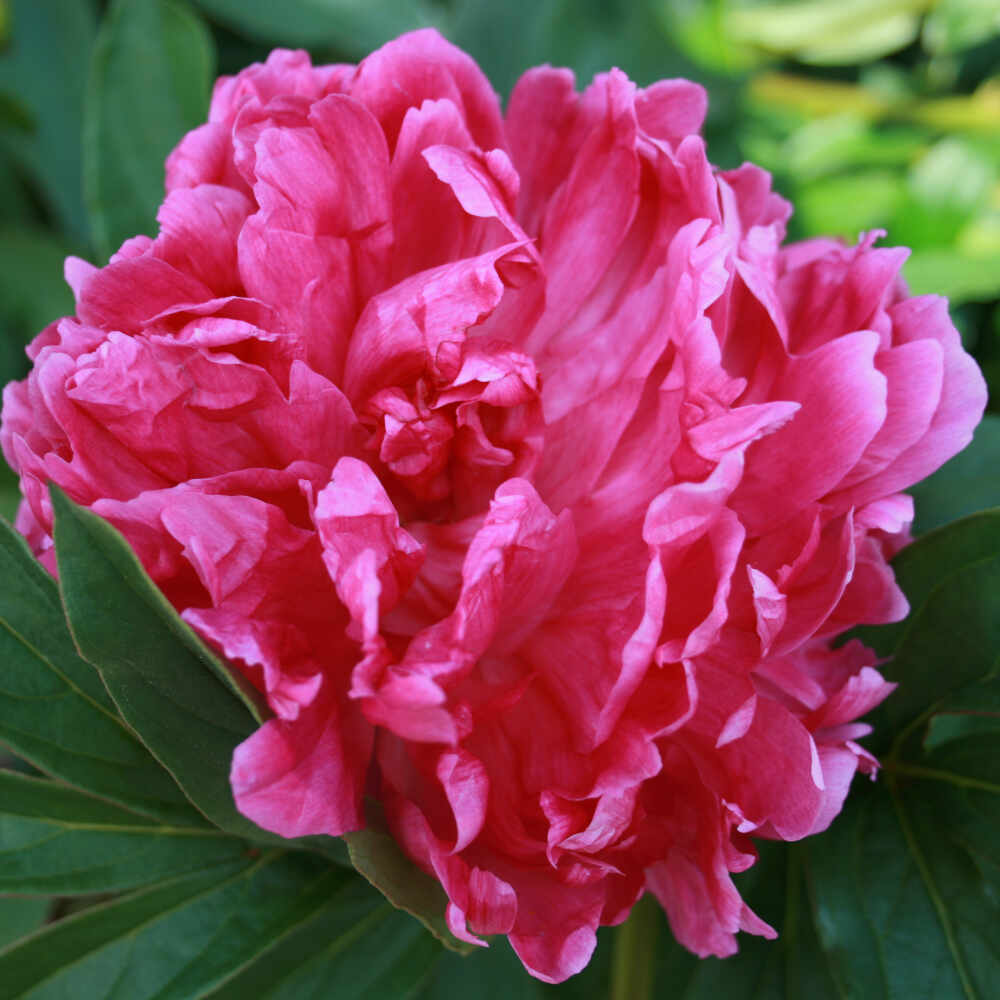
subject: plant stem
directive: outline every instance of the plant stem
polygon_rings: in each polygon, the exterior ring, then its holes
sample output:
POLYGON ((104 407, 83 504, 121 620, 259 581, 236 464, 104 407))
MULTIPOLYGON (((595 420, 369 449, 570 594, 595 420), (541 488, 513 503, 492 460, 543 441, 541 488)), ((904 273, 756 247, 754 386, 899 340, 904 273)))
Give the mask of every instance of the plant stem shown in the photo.
POLYGON ((657 942, 660 916, 655 898, 648 893, 635 905, 629 918, 617 931, 613 956, 612 978, 610 1000, 648 1000, 652 995, 657 942))

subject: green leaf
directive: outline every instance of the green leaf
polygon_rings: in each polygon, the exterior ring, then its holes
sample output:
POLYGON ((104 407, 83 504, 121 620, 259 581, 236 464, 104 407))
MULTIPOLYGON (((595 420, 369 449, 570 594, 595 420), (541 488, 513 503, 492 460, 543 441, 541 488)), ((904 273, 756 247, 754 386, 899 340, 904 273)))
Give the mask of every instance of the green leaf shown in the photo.
POLYGON ((0 296, 4 317, 7 322, 16 322, 20 328, 31 331, 32 336, 54 320, 74 313, 74 301, 72 293, 63 278, 63 262, 71 250, 51 234, 41 230, 8 229, 0 231, 0 296))
POLYGON ((0 893, 30 893, 64 895, 119 891, 240 859, 247 846, 239 840, 204 828, 164 826, 51 781, 0 770, 0 893))
POLYGON ((746 88, 750 106, 796 116, 797 121, 830 115, 852 114, 868 120, 878 120, 894 108, 895 100, 859 85, 841 81, 775 72, 766 72, 753 77, 746 88))
POLYGON ((654 5, 668 33, 696 63, 709 69, 736 76, 756 67, 766 58, 757 49, 736 39, 726 28, 727 4, 720 2, 680 4, 666 0, 659 0, 654 5))
POLYGON ((448 928, 444 916, 448 899, 440 883, 417 867, 403 852, 391 835, 384 831, 385 825, 378 804, 368 799, 366 813, 367 828, 344 836, 352 865, 396 907, 417 918, 440 941, 450 949, 466 955, 476 947, 454 937, 448 928))
POLYGON ((931 476, 912 488, 916 512, 914 531, 922 533, 982 509, 1000 504, 1000 416, 987 414, 976 430, 971 444, 931 476))
POLYGON ((54 484, 50 489, 55 517, 55 542, 63 602, 75 642, 86 659, 95 666, 122 717, 200 811, 217 826, 230 833, 260 842, 290 845, 320 851, 342 864, 347 864, 346 849, 338 838, 314 837, 286 840, 262 830, 236 810, 228 781, 233 749, 253 732, 260 718, 253 691, 215 656, 179 616, 148 576, 122 536, 103 519, 73 504, 54 484))
POLYGON ((20 161, 40 183, 45 200, 63 228, 73 239, 84 243, 89 237, 83 198, 80 146, 83 114, 83 99, 91 50, 96 32, 94 5, 90 0, 10 0, 12 34, 0 57, 0 90, 16 96, 33 118, 31 131, 6 134, 5 140, 20 161))
POLYGON ((980 683, 962 690, 957 697, 949 698, 945 710, 931 715, 923 741, 924 749, 929 752, 948 743, 965 739, 966 737, 1000 733, 1000 693, 995 686, 980 683))
POLYGON ((853 805, 828 833, 809 844, 809 866, 817 898, 817 924, 824 947, 831 956, 843 996, 896 996, 916 1000, 938 1000, 943 997, 990 998, 1000 972, 995 930, 1000 922, 1000 882, 996 862, 979 849, 995 840, 995 820, 969 844, 968 814, 976 809, 969 797, 939 781, 914 781, 885 774, 882 788, 853 790, 853 805))
POLYGON ((885 713, 895 730, 899 731, 924 714, 931 705, 994 671, 1000 656, 1000 554, 971 564, 966 568, 949 576, 933 590, 927 600, 912 617, 909 625, 884 672, 888 678, 900 681, 900 687, 885 704, 885 713))
POLYGON ((234 31, 272 46, 277 44, 297 46, 332 47, 353 58, 360 58, 398 35, 440 21, 440 13, 429 4, 410 0, 380 0, 374 3, 369 0, 287 0, 279 5, 266 0, 198 0, 198 5, 207 13, 234 31))
POLYGON ((232 695, 236 688, 223 680, 226 670, 180 618, 144 572, 135 555, 114 528, 100 518, 72 504, 57 487, 50 487, 55 519, 55 541, 62 596, 73 637, 82 654, 97 668, 121 715, 199 809, 218 826, 237 835, 260 837, 258 828, 235 810, 228 779, 232 749, 252 733, 256 723, 245 705, 232 695))
POLYGON ((898 175, 888 170, 869 170, 803 184, 799 192, 797 208, 805 233, 836 235, 852 243, 861 231, 887 224, 903 195, 902 182, 898 175))
POLYGON ((275 851, 255 860, 247 859, 203 873, 181 877, 92 908, 49 927, 0 953, 0 978, 4 1000, 61 1000, 67 996, 94 998, 127 997, 132 1000, 184 1000, 209 996, 247 973, 251 982, 261 981, 262 989, 253 988, 239 996, 260 997, 272 971, 270 959, 305 928, 312 954, 329 954, 319 974, 327 997, 345 971, 376 980, 398 955, 398 934, 409 930, 392 921, 393 911, 359 879, 344 869, 328 867, 316 857, 275 851), (354 948, 367 944, 364 961, 354 965, 354 948), (332 947, 340 939, 340 952, 332 947))
POLYGON ((970 563, 1000 551, 1000 508, 993 508, 946 525, 927 534, 905 548, 893 559, 892 566, 899 585, 906 595, 911 607, 911 616, 902 622, 875 628, 869 627, 856 630, 856 634, 882 656, 890 655, 910 628, 911 622, 938 585, 970 563))
MULTIPOLYGON (((544 62, 571 68, 577 75, 577 85, 584 88, 596 74, 617 65, 642 85, 664 77, 693 74, 692 64, 669 42, 652 4, 615 0, 553 0, 543 3, 521 0, 500 4, 486 0, 463 0, 456 6, 454 25, 449 37, 474 58, 500 93, 507 95, 519 77, 530 67, 544 62)), ((720 87, 717 97, 720 105, 723 97, 720 87)))
MULTIPOLYGON (((443 954, 432 979, 420 995, 420 1000, 457 1000, 464 997, 473 997, 477 1000, 544 1000, 551 990, 528 974, 505 938, 498 937, 490 941, 489 948, 478 949, 468 956, 449 951, 443 954)), ((567 993, 576 981, 571 979, 570 983, 558 988, 561 995, 567 993)), ((605 988, 591 995, 598 996, 607 993, 605 988)), ((580 978, 593 976, 589 968, 580 978)), ((597 960, 599 952, 593 957, 592 966, 597 960)))
POLYGON ((893 239, 897 242, 918 249, 934 249, 950 246, 968 224, 988 208, 991 189, 995 183, 997 170, 991 158, 970 143, 956 138, 947 138, 930 147, 909 172, 907 179, 907 196, 900 205, 892 226, 893 239))
POLYGON ((923 44, 930 52, 941 53, 956 52, 985 40, 1000 32, 1000 7, 995 0, 939 0, 925 19, 922 35, 923 44))
MULTIPOLYGON (((79 560, 80 571, 105 574, 104 583, 110 584, 113 577, 121 596, 133 595, 129 605, 136 618, 131 622, 121 617, 122 609, 113 602, 96 595, 81 594, 80 615, 89 601, 90 610, 125 623, 126 628, 114 629, 103 627, 104 622, 82 622, 80 629, 97 643, 93 648, 96 654, 123 657, 126 662, 135 660, 129 653, 132 637, 126 633, 130 624, 149 629, 165 642, 180 644, 189 658, 193 658, 242 703, 245 714, 234 707, 231 698, 218 702, 222 716, 236 733, 247 728, 246 714, 259 724, 269 712, 262 698, 243 677, 222 663, 212 651, 180 617, 148 576, 127 543, 113 527, 101 518, 73 504, 57 486, 51 489, 54 510, 63 512, 64 519, 73 523, 71 539, 75 548, 74 567, 79 560), (83 551, 89 547, 104 553, 105 559, 100 567, 90 566, 83 551)), ((218 686, 202 679, 200 671, 195 674, 198 691, 210 698, 209 705, 217 700, 218 686)), ((169 686, 169 680, 146 667, 145 671, 163 687, 169 686)), ((62 567, 60 550, 57 544, 57 556, 62 567)), ((70 615, 71 629, 75 619, 70 615)))
POLYGON ((370 997, 404 1000, 416 995, 432 972, 442 948, 413 918, 383 902, 369 887, 353 882, 340 898, 334 897, 316 917, 275 942, 257 961, 213 991, 198 995, 206 1000, 313 1000, 366 1000, 370 997))
POLYGON ((885 0, 874 7, 869 0, 843 0, 835 5, 823 0, 800 0, 790 3, 773 3, 748 6, 733 6, 727 19, 728 34, 737 41, 758 46, 774 54, 793 55, 805 62, 819 64, 848 64, 869 61, 904 47, 916 38, 920 27, 919 16, 927 5, 927 0, 885 0))
MULTIPOLYGON (((13 151, 4 147, 10 144, 10 136, 6 142, 0 130, 0 225, 13 228, 20 227, 29 227, 37 224, 39 220, 39 206, 33 204, 29 181, 21 165, 17 162, 13 151)), ((15 136, 14 144, 20 141, 15 136)))
POLYGON ((938 294, 947 296, 953 305, 969 302, 993 299, 1000 295, 1000 254, 974 255, 957 248, 929 248, 915 250, 904 265, 903 273, 913 295, 938 294))
POLYGON ((0 647, 0 661, 5 665, 0 678, 0 738, 39 769, 92 793, 162 821, 197 825, 201 819, 181 792, 120 719, 94 668, 79 656, 69 632, 55 583, 31 554, 22 538, 6 523, 0 522, 0 647))
POLYGON ((888 679, 900 683, 897 690, 877 711, 871 746, 878 753, 884 752, 892 737, 908 736, 933 713, 959 710, 958 705, 990 696, 976 687, 994 676, 1000 657, 1000 509, 973 515, 930 533, 906 549, 893 561, 898 581, 911 605, 911 614, 904 622, 878 628, 857 630, 858 636, 882 655, 893 654, 881 671, 888 679))
POLYGON ((916 613, 894 644, 896 653, 884 672, 901 683, 880 714, 893 739, 878 786, 854 789, 847 810, 826 835, 809 843, 808 854, 820 939, 830 955, 839 988, 844 995, 882 995, 915 998, 965 997, 969 1000, 991 997, 1000 973, 1000 952, 995 931, 1000 922, 1000 851, 996 836, 1000 807, 1000 511, 970 517, 924 537, 896 560, 899 577, 916 613))
POLYGON ((185 133, 205 121, 214 66, 212 39, 201 19, 185 3, 174 0, 115 0, 103 23, 95 49, 87 93, 84 136, 84 173, 86 197, 95 241, 102 256, 114 252, 124 240, 138 234, 155 234, 157 209, 163 198, 164 159, 185 133))
MULTIPOLYGON (((660 992, 653 995, 668 995, 679 1000, 716 1000, 722 996, 736 1000, 796 1000, 807 997, 811 1000, 837 1000, 827 962, 819 950, 809 913, 809 903, 800 845, 759 843, 761 858, 752 869, 737 879, 738 888, 749 906, 780 933, 777 942, 742 934, 738 954, 725 959, 699 959, 673 941, 661 947, 656 979, 660 992)), ((669 931, 663 935, 669 941, 669 931)))
MULTIPOLYGON (((875 128, 857 113, 849 112, 813 118, 795 129, 782 146, 782 161, 776 165, 801 181, 827 177, 840 171, 874 167, 899 167, 907 165, 924 146, 927 137, 919 130, 898 128, 893 129, 875 128)), ((900 193, 894 190, 893 197, 897 198, 900 193)), ((902 187, 899 180, 895 186, 902 187)))
POLYGON ((907 110, 907 116, 940 132, 964 132, 991 137, 995 136, 997 127, 1000 122, 1000 108, 997 104, 997 95, 1000 90, 1000 81, 993 77, 985 81, 971 94, 953 93, 947 96, 920 101, 907 110))
POLYGON ((21 497, 17 476, 1 458, 0 461, 0 516, 9 523, 14 521, 21 497))
POLYGON ((0 898, 0 949, 35 930, 43 923, 51 907, 51 902, 48 898, 4 896, 0 898))

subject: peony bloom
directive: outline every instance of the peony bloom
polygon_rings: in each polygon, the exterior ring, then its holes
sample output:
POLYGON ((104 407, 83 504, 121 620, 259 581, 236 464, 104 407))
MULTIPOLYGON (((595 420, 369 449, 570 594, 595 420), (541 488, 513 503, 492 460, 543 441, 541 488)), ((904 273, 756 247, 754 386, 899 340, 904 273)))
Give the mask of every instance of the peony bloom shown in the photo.
POLYGON ((520 79, 505 114, 475 63, 431 31, 390 42, 356 66, 312 67, 305 53, 283 51, 216 85, 208 123, 188 134, 170 156, 158 237, 129 239, 105 268, 67 261, 77 314, 50 325, 29 347, 34 371, 4 392, 2 447, 24 490, 17 526, 52 568, 49 480, 119 528, 183 618, 264 693, 274 716, 235 751, 230 782, 241 812, 280 835, 341 834, 363 827, 363 795, 379 798, 399 845, 446 889, 450 929, 467 942, 505 933, 530 973, 555 983, 588 963, 598 926, 619 923, 645 890, 661 900, 677 938, 699 956, 732 954, 737 930, 774 934, 741 900, 730 877, 755 862, 754 837, 795 840, 825 828, 839 811, 855 771, 874 775, 876 761, 854 741, 869 730, 856 720, 890 692, 868 648, 832 639, 855 624, 897 621, 908 611, 886 559, 907 541, 913 502, 902 492, 966 445, 985 405, 985 386, 937 297, 908 298, 898 273, 906 251, 822 240, 782 246, 789 209, 756 166, 715 171, 697 134, 707 103, 701 87, 678 79, 639 89, 617 70, 600 76, 580 95, 569 71, 538 67, 520 79))

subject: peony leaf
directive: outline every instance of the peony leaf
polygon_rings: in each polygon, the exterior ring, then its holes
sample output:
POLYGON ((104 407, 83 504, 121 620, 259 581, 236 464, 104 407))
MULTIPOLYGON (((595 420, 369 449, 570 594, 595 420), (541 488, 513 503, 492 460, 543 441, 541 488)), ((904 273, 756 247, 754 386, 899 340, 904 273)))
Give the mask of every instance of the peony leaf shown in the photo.
MULTIPOLYGON (((144 605, 136 608, 146 625, 150 614, 167 633, 205 667, 237 697, 255 722, 262 723, 268 711, 261 698, 248 682, 224 665, 211 650, 180 617, 148 577, 129 546, 108 522, 73 505, 57 487, 52 486, 53 505, 78 518, 81 526, 97 544, 110 554, 110 560, 128 587, 142 598, 144 605)), ((227 703, 222 717, 229 720, 235 732, 242 732, 246 727, 245 716, 227 703)), ((115 636, 120 649, 125 649, 129 642, 126 629, 117 630, 123 634, 115 636)), ((114 605, 114 616, 120 616, 120 609, 114 605)), ((216 691, 211 685, 205 685, 205 690, 216 691)))
POLYGON ((96 667, 123 718, 201 812, 222 830, 260 842, 288 844, 320 851, 346 865, 344 845, 333 837, 312 837, 288 841, 260 829, 236 810, 228 779, 233 749, 255 729, 250 696, 176 613, 144 571, 128 544, 109 523, 73 504, 57 487, 52 486, 56 550, 60 574, 60 589, 73 637, 83 655, 96 667))
POLYGON ((75 506, 54 486, 51 491, 55 520, 54 530, 62 596, 73 637, 82 654, 96 667, 122 716, 200 810, 220 828, 245 836, 258 835, 257 827, 236 811, 227 779, 233 748, 253 731, 255 721, 208 664, 198 641, 148 578, 126 542, 106 521, 75 506))
POLYGON ((931 476, 913 488, 916 509, 915 530, 921 533, 994 504, 1000 501, 1000 416, 987 413, 976 430, 971 444, 931 476))
POLYGON ((377 905, 380 898, 367 887, 354 882, 341 900, 334 898, 316 917, 280 939, 254 963, 213 991, 198 996, 206 1000, 303 1000, 307 998, 341 1000, 366 1000, 370 997, 405 1000, 416 995, 431 972, 441 952, 440 946, 417 922, 387 904, 377 905))
POLYGON ((428 4, 411 0, 383 0, 373 3, 362 0, 289 0, 279 5, 267 0, 197 0, 199 6, 235 32, 261 41, 269 45, 314 46, 331 46, 352 57, 359 57, 406 31, 431 24, 440 19, 440 13, 428 4))
MULTIPOLYGON (((809 845, 810 871, 816 894, 816 916, 821 938, 836 968, 836 978, 844 995, 882 995, 934 999, 942 997, 990 998, 1000 970, 995 931, 1000 919, 998 864, 995 835, 1000 784, 992 792, 939 780, 917 780, 888 773, 881 779, 885 787, 854 791, 856 801, 829 833, 809 845), (989 812, 983 807, 987 797, 993 801, 989 812)), ((988 758, 981 758, 997 773, 999 743, 988 758)))
MULTIPOLYGON (((389 979, 396 959, 412 953, 416 937, 424 938, 424 969, 438 951, 409 920, 402 924, 391 909, 359 879, 344 870, 325 866, 318 858, 275 851, 255 860, 248 858, 204 872, 177 878, 92 908, 50 926, 0 953, 0 978, 4 1000, 126 996, 131 1000, 191 1000, 196 997, 227 996, 231 983, 253 982, 240 997, 289 996, 281 990, 264 991, 279 972, 288 976, 287 945, 297 943, 299 975, 313 975, 313 990, 290 994, 296 997, 326 995, 343 981, 359 991, 334 995, 366 996, 395 995, 364 991, 370 983, 389 979)), ((409 966, 407 976, 421 970, 409 966)))
POLYGON ((982 559, 949 576, 936 588, 912 617, 910 623, 885 671, 887 678, 898 681, 901 686, 885 704, 885 714, 896 732, 930 713, 941 700, 995 672, 1000 658, 1000 553, 991 558, 982 559))
POLYGON ((51 902, 48 898, 34 897, 0 897, 0 949, 35 930, 42 924, 51 908, 51 902))
POLYGON ((476 947, 453 937, 444 919, 448 899, 440 883, 421 870, 406 856, 393 838, 386 832, 380 806, 373 800, 366 800, 366 808, 368 827, 364 830, 348 833, 345 837, 351 862, 357 871, 377 889, 396 907, 417 918, 433 935, 450 949, 461 954, 469 954, 476 947))
POLYGON ((729 1000, 798 1000, 807 996, 812 1000, 839 1000, 827 962, 820 950, 810 915, 801 846, 771 843, 758 844, 761 856, 757 864, 737 880, 741 893, 753 909, 780 932, 777 943, 742 935, 737 954, 725 959, 699 959, 670 939, 669 931, 664 926, 656 969, 658 989, 680 1000, 713 1000, 724 995, 729 1000))
POLYGON ((1000 550, 1000 508, 992 508, 934 530, 901 551, 892 562, 897 581, 906 595, 911 607, 911 615, 902 622, 877 628, 867 627, 852 631, 884 657, 890 655, 910 628, 915 617, 934 589, 950 575, 968 564, 1000 550))
MULTIPOLYGON (((506 940, 498 937, 486 949, 479 949, 467 956, 452 952, 444 952, 435 970, 433 977, 419 996, 420 1000, 458 1000, 465 997, 474 997, 478 1000, 508 1000, 512 997, 522 1000, 543 1000, 552 990, 529 975, 506 940)), ((600 945, 591 964, 580 974, 559 987, 560 995, 573 995, 578 980, 586 980, 588 984, 597 986, 585 997, 607 995, 606 987, 595 974, 595 966, 603 954, 600 945)))
POLYGON ((154 234, 156 210, 163 197, 163 162, 182 134, 203 122, 215 65, 212 39, 200 18, 184 3, 177 0, 116 0, 105 18, 95 46, 86 101, 84 128, 84 184, 94 239, 101 254, 106 257, 136 233, 154 234))
POLYGON ((5 665, 0 690, 0 738, 38 768, 91 793, 158 820, 186 825, 204 824, 200 816, 127 727, 122 722, 97 673, 77 652, 66 624, 56 585, 30 552, 22 538, 5 522, 0 521, 0 608, 0 661, 5 665))
POLYGON ((887 701, 882 720, 894 726, 894 744, 884 759, 884 772, 875 788, 856 789, 842 819, 807 848, 818 928, 843 994, 920 997, 989 997, 1000 974, 1000 957, 995 930, 1000 923, 1000 850, 995 834, 1000 815, 1000 521, 997 511, 971 517, 926 536, 897 559, 900 580, 917 610, 903 634, 885 674, 900 681, 900 689, 887 701), (931 570, 940 567, 937 586, 931 570))
POLYGON ((4 461, 0 461, 0 517, 11 523, 15 519, 17 510, 22 498, 19 489, 17 476, 4 461))
POLYGON ((54 782, 0 770, 0 892, 65 895, 117 891, 239 860, 247 846, 237 839, 210 829, 162 825, 54 782))

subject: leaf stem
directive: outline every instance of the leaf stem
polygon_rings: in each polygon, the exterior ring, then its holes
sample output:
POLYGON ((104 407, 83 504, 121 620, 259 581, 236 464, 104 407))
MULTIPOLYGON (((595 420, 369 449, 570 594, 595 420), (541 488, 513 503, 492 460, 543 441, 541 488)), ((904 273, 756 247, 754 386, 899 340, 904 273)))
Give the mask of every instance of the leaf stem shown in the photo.
POLYGON ((654 897, 647 893, 634 907, 628 919, 617 932, 613 956, 612 976, 610 1000, 648 1000, 652 995, 657 940, 659 933, 659 920, 658 905, 654 897))

